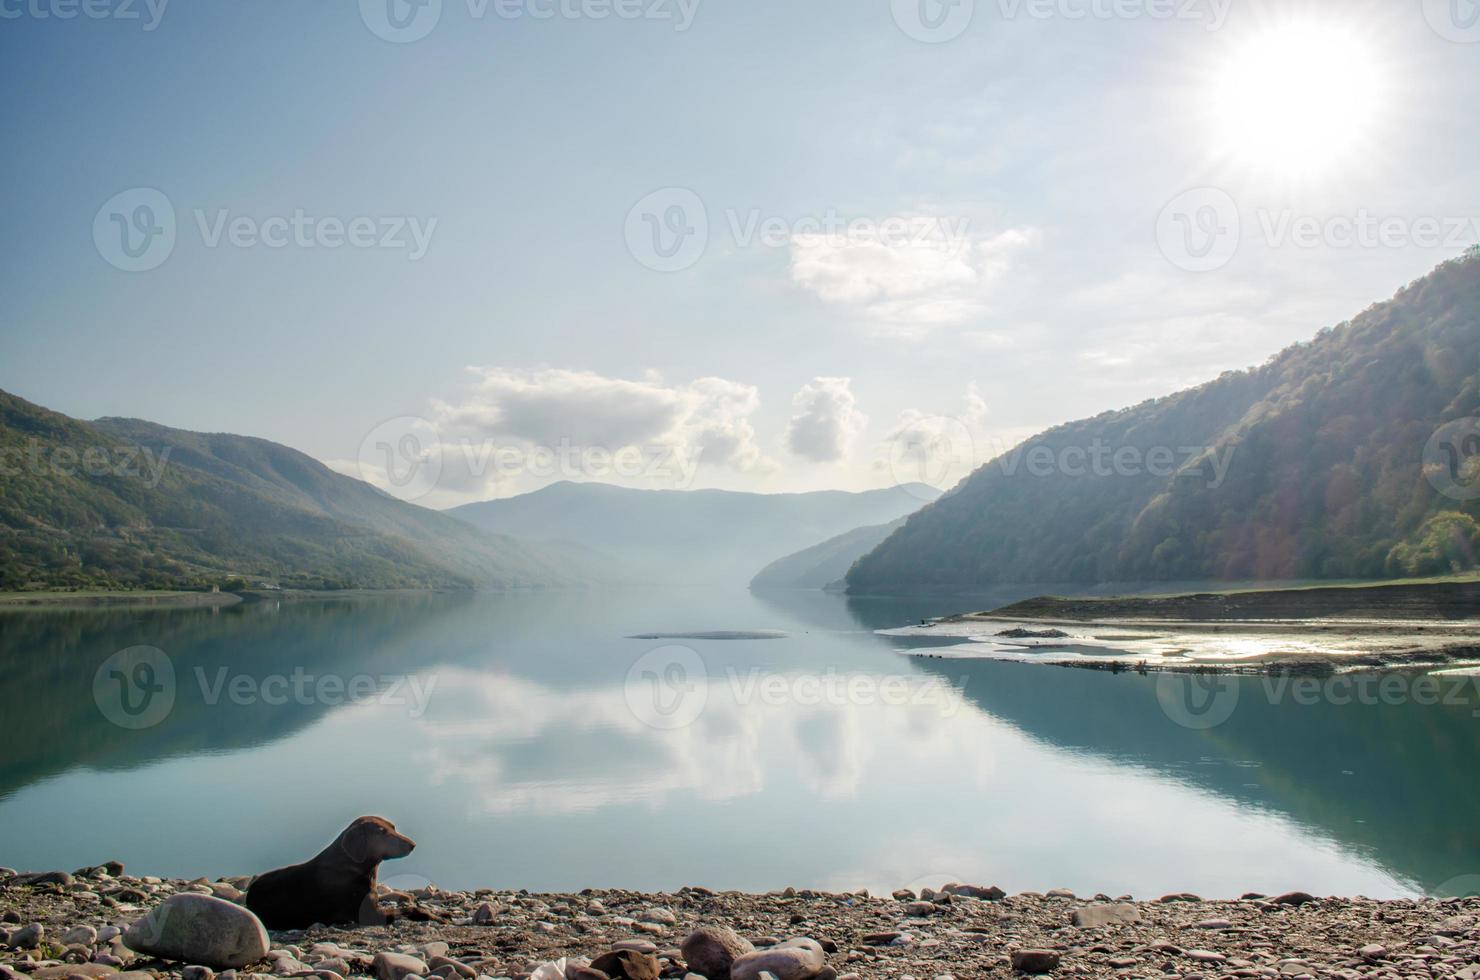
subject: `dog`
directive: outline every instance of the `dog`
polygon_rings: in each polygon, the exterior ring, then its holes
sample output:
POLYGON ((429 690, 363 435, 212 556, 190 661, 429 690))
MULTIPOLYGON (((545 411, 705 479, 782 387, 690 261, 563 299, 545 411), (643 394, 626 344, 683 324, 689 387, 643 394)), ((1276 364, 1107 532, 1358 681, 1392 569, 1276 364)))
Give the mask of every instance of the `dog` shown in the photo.
POLYGON ((248 888, 244 904, 271 930, 301 930, 318 923, 329 925, 384 925, 398 917, 423 920, 429 915, 421 910, 381 910, 376 897, 377 869, 383 860, 401 858, 412 852, 416 842, 397 832, 392 822, 376 816, 361 816, 350 824, 328 847, 307 862, 267 872, 255 878, 248 888))

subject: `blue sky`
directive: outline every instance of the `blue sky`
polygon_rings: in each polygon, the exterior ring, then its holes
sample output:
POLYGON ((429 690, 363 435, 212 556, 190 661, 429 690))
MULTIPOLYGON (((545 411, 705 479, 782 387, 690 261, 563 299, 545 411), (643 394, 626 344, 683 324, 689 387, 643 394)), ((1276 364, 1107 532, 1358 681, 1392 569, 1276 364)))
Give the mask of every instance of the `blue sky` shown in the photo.
POLYGON ((524 490, 567 474, 629 483, 773 490, 870 487, 921 476, 944 483, 1039 428, 1150 398, 1252 364, 1353 314, 1475 242, 1480 206, 1480 17, 1469 0, 1254 3, 1230 0, 918 0, 621 0, 636 17, 598 16, 613 0, 572 0, 548 19, 549 0, 446 0, 418 12, 400 0, 167 4, 92 0, 92 18, 69 0, 0 0, 7 225, 0 243, 0 387, 74 416, 132 415, 192 429, 262 435, 373 479, 379 434, 413 432, 442 462, 417 499, 435 506, 524 490), (139 188, 157 190, 174 214, 174 243, 144 272, 107 243, 138 216, 139 188), (617 473, 584 457, 574 472, 529 463, 540 447, 673 452, 695 465, 617 473), (418 40, 386 39, 385 2, 428 32, 418 40), (671 260, 644 248, 653 231, 693 231, 671 260), (468 466, 470 445, 511 451, 499 473, 468 466))

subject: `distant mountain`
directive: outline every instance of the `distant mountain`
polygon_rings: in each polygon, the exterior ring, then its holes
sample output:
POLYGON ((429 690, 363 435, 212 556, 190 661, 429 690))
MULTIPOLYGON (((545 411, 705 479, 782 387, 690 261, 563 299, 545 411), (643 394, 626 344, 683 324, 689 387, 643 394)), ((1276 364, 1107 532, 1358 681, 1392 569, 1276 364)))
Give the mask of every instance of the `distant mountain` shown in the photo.
POLYGON ((848 571, 857 560, 874 549, 905 523, 905 518, 886 524, 857 528, 777 560, 766 566, 751 580, 750 588, 755 591, 801 590, 820 590, 835 586, 841 587, 848 571))
POLYGON ((507 588, 572 586, 616 578, 612 565, 570 547, 538 546, 510 537, 474 532, 450 517, 397 500, 287 447, 254 438, 186 432, 136 420, 77 421, 0 391, 0 590, 34 587, 172 587, 265 582, 304 588, 507 588))
POLYGON ((514 532, 543 539, 573 541, 612 556, 633 570, 634 582, 669 585, 745 585, 758 569, 802 547, 857 528, 896 520, 939 495, 933 488, 915 485, 862 492, 824 491, 794 494, 761 494, 712 490, 668 491, 629 489, 603 484, 562 482, 522 496, 461 506, 446 512, 488 531, 514 532))
POLYGON ((1268 363, 1165 398, 1054 428, 980 468, 947 495, 919 512, 853 567, 846 581, 855 594, 937 590, 970 591, 998 583, 1367 578, 1438 574, 1475 567, 1480 550, 1479 498, 1480 476, 1480 423, 1465 422, 1480 417, 1480 251, 1473 250, 1356 317, 1272 358, 1268 363))

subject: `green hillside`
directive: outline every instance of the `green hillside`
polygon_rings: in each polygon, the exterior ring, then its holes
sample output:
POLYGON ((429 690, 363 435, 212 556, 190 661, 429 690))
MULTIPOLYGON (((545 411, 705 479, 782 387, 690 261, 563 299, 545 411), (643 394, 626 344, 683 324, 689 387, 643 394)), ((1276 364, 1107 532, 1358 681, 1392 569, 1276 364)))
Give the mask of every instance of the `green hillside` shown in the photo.
POLYGON ((268 582, 291 587, 333 589, 554 587, 584 584, 608 574, 601 564, 568 548, 535 546, 511 537, 475 532, 451 518, 396 500, 361 482, 336 473, 302 453, 257 438, 189 433, 134 420, 77 421, 0 391, 0 590, 39 588, 171 588, 268 582))
POLYGON ((921 511, 849 571, 848 588, 855 593, 963 589, 1003 583, 1197 580, 1360 579, 1442 574, 1474 568, 1480 549, 1480 501, 1440 493, 1431 477, 1446 475, 1462 489, 1480 488, 1480 438, 1463 435, 1425 465, 1425 448, 1442 424, 1480 416, 1480 253, 1473 250, 1355 318, 1277 355, 1259 369, 1228 373, 1208 384, 1131 408, 1056 427, 980 468, 946 496, 921 511), (1136 465, 1114 465, 1115 451, 1136 465), (1098 451, 1103 467, 1085 465, 1098 451))

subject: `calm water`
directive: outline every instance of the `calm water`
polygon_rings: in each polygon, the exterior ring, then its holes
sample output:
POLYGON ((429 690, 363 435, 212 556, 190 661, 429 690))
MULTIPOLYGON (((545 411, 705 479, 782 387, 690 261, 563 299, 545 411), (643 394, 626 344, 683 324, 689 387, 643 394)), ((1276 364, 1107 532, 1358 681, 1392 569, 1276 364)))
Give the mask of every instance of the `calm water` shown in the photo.
POLYGON ((631 593, 402 598, 190 611, 29 612, 0 615, 0 865, 69 869, 118 857, 139 873, 192 876, 252 872, 306 858, 360 812, 384 813, 421 844, 413 855, 384 869, 393 882, 542 889, 811 886, 884 890, 956 879, 1022 890, 1059 887, 1147 896, 1180 889, 1215 896, 1294 889, 1369 896, 1473 888, 1480 874, 1480 724, 1473 695, 1465 705, 1347 704, 1273 697, 1260 679, 1240 680, 1237 707, 1223 724, 1198 730, 1172 720, 1154 678, 1025 665, 901 656, 901 642, 871 632, 953 610, 955 602, 639 591, 631 593), (109 656, 140 644, 163 650, 175 678, 157 725, 120 728, 120 698, 165 683, 109 656), (624 639, 631 633, 780 629, 783 639, 624 639), (377 700, 346 704, 334 685, 364 676, 386 685, 377 700))

